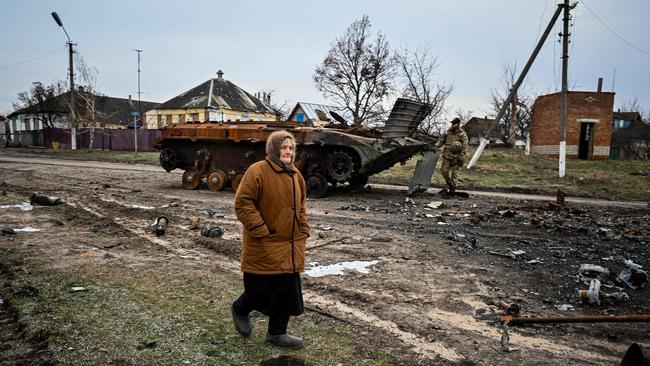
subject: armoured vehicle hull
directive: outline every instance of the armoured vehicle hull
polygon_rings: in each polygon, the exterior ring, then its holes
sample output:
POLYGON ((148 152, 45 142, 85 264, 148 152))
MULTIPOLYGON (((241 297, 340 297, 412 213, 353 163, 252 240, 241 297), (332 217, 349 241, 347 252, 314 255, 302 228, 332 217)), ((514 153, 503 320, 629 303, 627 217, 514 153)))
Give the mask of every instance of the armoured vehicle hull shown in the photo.
POLYGON ((162 135, 156 140, 155 147, 160 150, 160 164, 167 171, 178 169, 184 170, 182 185, 188 189, 198 189, 205 180, 210 190, 220 190, 229 186, 236 190, 247 167, 254 162, 265 158, 265 146, 267 137, 274 131, 282 129, 292 133, 298 143, 296 164, 306 179, 310 196, 321 197, 326 194, 328 186, 347 182, 354 187, 361 187, 366 184, 369 176, 390 168, 396 163, 405 161, 416 154, 432 148, 432 141, 424 142, 408 137, 411 132, 430 111, 430 105, 399 99, 383 132, 343 126, 331 127, 305 127, 302 123, 284 122, 233 122, 190 124, 178 124, 162 129, 162 135), (395 109, 400 101, 403 105, 402 118, 398 118, 395 109))

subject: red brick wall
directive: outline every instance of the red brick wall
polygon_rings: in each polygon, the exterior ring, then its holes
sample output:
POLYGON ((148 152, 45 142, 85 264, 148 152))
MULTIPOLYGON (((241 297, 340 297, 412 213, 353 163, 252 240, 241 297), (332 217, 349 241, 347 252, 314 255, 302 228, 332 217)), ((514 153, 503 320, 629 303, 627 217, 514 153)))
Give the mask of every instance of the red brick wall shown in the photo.
MULTIPOLYGON (((593 159, 608 159, 613 117, 614 93, 606 92, 601 93, 595 92, 570 91, 568 95, 568 115, 566 144, 567 148, 567 157, 577 157, 578 146, 581 124, 578 120, 584 119, 599 120, 594 124, 593 159)), ((530 140, 532 152, 554 155, 558 155, 560 134, 560 117, 561 92, 538 97, 533 106, 533 116, 530 128, 530 140)))

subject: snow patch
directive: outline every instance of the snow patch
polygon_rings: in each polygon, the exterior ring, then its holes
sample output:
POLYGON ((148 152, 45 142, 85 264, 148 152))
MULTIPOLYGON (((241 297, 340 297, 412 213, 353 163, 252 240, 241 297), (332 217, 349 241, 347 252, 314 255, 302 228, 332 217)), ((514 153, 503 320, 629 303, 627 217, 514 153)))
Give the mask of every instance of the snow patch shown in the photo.
POLYGON ((376 264, 380 262, 379 260, 374 260, 370 261, 349 261, 337 263, 329 265, 321 266, 316 262, 309 263, 310 268, 306 269, 305 272, 309 277, 321 277, 329 275, 344 275, 344 271, 349 270, 354 270, 360 273, 369 273, 370 271, 368 267, 376 264))

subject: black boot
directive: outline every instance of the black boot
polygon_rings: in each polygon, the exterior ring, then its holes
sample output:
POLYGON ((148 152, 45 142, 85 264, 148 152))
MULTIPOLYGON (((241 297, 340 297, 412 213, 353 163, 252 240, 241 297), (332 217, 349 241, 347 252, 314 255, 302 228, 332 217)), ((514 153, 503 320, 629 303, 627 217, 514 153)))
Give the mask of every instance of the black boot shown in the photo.
POLYGON ((268 333, 266 335, 266 342, 273 345, 280 347, 294 349, 300 349, 304 347, 304 343, 302 338, 290 335, 287 334, 287 333, 279 335, 272 335, 268 333))
POLYGON ((234 303, 231 307, 231 312, 235 328, 242 336, 246 337, 250 336, 252 331, 252 327, 249 316, 248 314, 244 316, 237 314, 234 309, 234 303))

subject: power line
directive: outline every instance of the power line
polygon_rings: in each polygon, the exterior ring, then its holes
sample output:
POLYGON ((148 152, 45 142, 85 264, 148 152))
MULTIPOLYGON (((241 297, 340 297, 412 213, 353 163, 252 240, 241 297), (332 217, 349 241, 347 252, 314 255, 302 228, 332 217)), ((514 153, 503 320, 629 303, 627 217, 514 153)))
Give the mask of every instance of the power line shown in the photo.
POLYGON ((65 47, 54 50, 36 57, 21 61, 15 63, 2 66, 0 66, 0 69, 3 69, 19 65, 39 59, 50 55, 61 51, 67 48, 67 46, 65 46, 65 47))
POLYGON ((618 34, 605 23, 591 8, 589 8, 584 0, 582 0, 582 3, 603 26, 609 31, 623 42, 633 48, 640 52, 650 56, 650 52, 647 51, 640 48, 628 41, 618 34))

